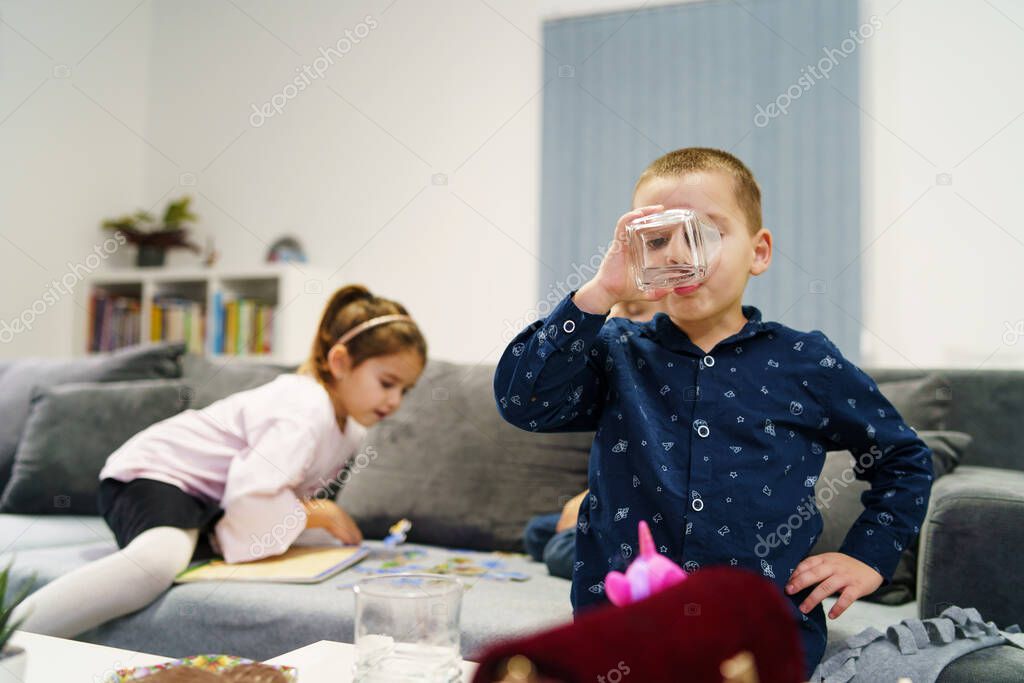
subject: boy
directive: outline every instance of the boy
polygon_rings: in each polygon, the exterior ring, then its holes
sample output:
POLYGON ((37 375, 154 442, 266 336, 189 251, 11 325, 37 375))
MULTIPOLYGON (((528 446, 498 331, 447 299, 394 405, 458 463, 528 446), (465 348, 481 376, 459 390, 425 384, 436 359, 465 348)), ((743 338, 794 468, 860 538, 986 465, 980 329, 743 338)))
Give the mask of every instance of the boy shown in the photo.
POLYGON ((603 579, 609 570, 624 570, 637 550, 637 522, 646 519, 660 552, 691 572, 713 564, 750 568, 777 584, 792 601, 800 629, 808 678, 822 656, 827 638, 822 599, 839 592, 831 619, 890 578, 901 552, 918 532, 926 510, 932 476, 931 453, 864 372, 848 361, 822 331, 803 332, 762 320, 759 309, 741 304, 748 277, 764 274, 772 259, 772 235, 761 223, 760 191, 749 169, 730 153, 704 148, 686 148, 656 159, 636 182, 632 210, 617 221, 614 243, 593 278, 511 342, 497 367, 494 386, 500 414, 512 424, 531 431, 596 431, 589 464, 590 494, 580 507, 572 589, 574 611, 605 603, 603 579), (628 270, 625 225, 638 217, 672 208, 690 208, 709 216, 722 233, 720 263, 705 282, 695 287, 639 292, 628 270), (806 557, 823 527, 812 495, 827 450, 849 449, 857 458, 856 476, 872 483, 863 499, 865 510, 848 533, 840 552, 806 557), (663 309, 648 324, 604 317, 615 302, 643 298, 662 301, 663 309))

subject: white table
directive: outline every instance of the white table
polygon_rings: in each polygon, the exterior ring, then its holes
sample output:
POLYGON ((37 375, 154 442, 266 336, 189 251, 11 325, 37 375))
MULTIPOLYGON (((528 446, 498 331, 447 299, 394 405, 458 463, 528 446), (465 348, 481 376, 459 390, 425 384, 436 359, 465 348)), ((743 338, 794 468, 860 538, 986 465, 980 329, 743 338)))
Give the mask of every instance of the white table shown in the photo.
MULTIPOLYGON (((298 683, 343 683, 351 681, 351 671, 355 661, 355 647, 350 644, 323 640, 266 661, 267 664, 285 665, 295 667, 298 671, 298 683)), ((463 683, 471 681, 477 667, 475 663, 463 661, 463 683)))
MULTIPOLYGON (((19 631, 11 638, 10 643, 24 648, 29 654, 25 683, 103 683, 117 669, 157 664, 167 661, 170 657, 135 652, 19 631)), ((298 670, 298 683, 345 683, 351 681, 351 670, 355 660, 355 647, 350 644, 327 641, 320 641, 266 661, 267 663, 291 666, 298 670)), ((463 662, 463 682, 468 683, 475 673, 476 665, 470 662, 463 662)))
POLYGON ((19 631, 14 634, 9 642, 25 649, 28 655, 25 683, 55 683, 59 681, 71 683, 101 683, 110 679, 110 675, 119 669, 155 664, 167 661, 169 657, 140 653, 98 645, 19 631))

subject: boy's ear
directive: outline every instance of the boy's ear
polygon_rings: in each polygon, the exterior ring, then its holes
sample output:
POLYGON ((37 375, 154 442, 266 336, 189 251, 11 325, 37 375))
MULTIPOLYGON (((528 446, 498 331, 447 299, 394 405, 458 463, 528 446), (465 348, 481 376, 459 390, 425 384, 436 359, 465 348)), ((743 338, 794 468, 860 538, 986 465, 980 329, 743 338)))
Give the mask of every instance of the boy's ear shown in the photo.
POLYGON ((345 345, 341 344, 335 344, 328 353, 327 360, 332 376, 336 379, 340 379, 351 370, 351 357, 345 345))
POLYGON ((750 273, 756 277, 768 269, 772 256, 772 233, 766 228, 761 228, 752 238, 752 243, 754 251, 754 258, 751 266, 750 273))

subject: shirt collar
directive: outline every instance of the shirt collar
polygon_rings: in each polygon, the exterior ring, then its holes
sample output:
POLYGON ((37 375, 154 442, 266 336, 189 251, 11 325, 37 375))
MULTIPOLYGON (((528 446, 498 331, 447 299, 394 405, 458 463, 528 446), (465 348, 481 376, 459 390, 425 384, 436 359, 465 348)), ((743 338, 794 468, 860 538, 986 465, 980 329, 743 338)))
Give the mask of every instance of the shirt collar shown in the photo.
MULTIPOLYGON (((665 312, 658 312, 651 321, 644 324, 642 334, 654 340, 659 344, 670 350, 700 356, 706 355, 704 351, 690 341, 688 335, 673 322, 665 312)), ((735 343, 778 328, 781 324, 774 322, 766 322, 762 320, 762 313, 757 307, 743 305, 742 312, 747 321, 740 331, 716 344, 716 348, 726 344, 735 343)))

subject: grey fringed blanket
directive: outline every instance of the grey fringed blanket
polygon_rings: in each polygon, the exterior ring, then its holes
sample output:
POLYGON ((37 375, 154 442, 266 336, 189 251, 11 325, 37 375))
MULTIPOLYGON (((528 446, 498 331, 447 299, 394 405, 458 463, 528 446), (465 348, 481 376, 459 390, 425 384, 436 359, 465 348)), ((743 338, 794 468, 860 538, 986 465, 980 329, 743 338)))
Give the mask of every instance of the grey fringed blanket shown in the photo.
POLYGON ((1009 643, 1019 645, 1020 629, 1016 624, 1002 632, 991 622, 985 623, 975 608, 948 607, 939 617, 924 620, 906 619, 896 625, 888 627, 885 634, 873 628, 868 628, 847 640, 843 649, 822 662, 811 677, 812 683, 855 683, 859 681, 894 681, 900 677, 906 677, 917 683, 934 683, 945 666, 959 657, 982 648, 1009 643))

